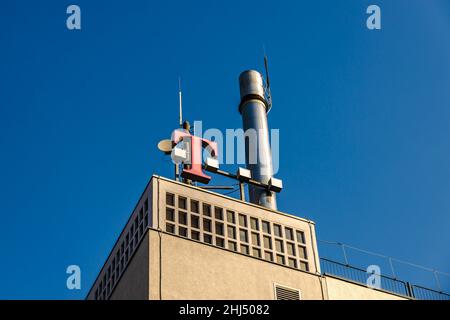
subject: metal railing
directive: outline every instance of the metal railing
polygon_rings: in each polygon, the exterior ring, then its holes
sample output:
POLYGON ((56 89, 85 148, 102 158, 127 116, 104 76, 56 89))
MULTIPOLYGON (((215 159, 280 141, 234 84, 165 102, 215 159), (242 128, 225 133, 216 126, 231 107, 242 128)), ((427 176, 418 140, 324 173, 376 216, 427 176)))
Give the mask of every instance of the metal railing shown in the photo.
POLYGON ((450 295, 446 293, 427 288, 421 286, 415 285, 411 285, 412 296, 417 299, 422 300, 450 300, 450 295))
MULTIPOLYGON (((355 267, 330 260, 325 258, 321 258, 321 266, 323 274, 328 274, 340 277, 356 282, 366 285, 367 284, 367 280, 370 275, 366 270, 360 269, 355 267)), ((408 286, 406 282, 382 275, 380 275, 380 289, 398 294, 405 296, 408 296, 408 286)))
MULTIPOLYGON (((450 300, 450 295, 445 293, 416 285, 413 285, 408 282, 383 275, 380 275, 380 289, 385 291, 420 300, 450 300)), ((365 270, 346 264, 341 263, 325 258, 320 258, 322 273, 325 275, 330 275, 335 276, 366 285, 367 285, 368 276, 372 275, 365 270)))

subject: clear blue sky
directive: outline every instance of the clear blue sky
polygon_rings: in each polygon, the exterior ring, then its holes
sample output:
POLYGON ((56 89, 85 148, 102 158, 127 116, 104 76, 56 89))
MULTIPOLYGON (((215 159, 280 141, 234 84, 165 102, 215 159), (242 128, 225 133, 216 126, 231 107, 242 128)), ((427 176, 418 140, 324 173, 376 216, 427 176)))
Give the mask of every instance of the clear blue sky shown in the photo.
MULTIPOLYGON (((319 239, 335 240, 450 272, 450 2, 446 0, 244 1, 108 1, 76 0, 72 2, 2 0, 0 8, 0 298, 42 298, 75 299, 84 297, 152 173, 171 176, 172 168, 155 148, 157 142, 168 135, 177 122, 178 74, 183 80, 186 116, 189 120, 203 120, 204 126, 224 129, 240 127, 242 122, 237 109, 239 98, 237 76, 245 69, 262 67, 262 43, 269 54, 274 105, 269 118, 271 128, 280 128, 281 149, 279 177, 283 179, 285 188, 279 198, 279 210, 316 220, 319 239), (71 264, 81 265, 82 273, 82 291, 67 291, 65 268, 71 264), (66 30, 66 7, 74 2, 82 9, 82 31, 66 30), (378 4, 382 11, 382 31, 369 31, 365 25, 368 4, 378 4)), ((352 258, 366 264, 378 262, 352 253, 352 258)), ((429 283, 428 275, 424 274, 408 280, 429 283)), ((446 288, 450 288, 450 279, 442 278, 446 288)), ((323 247, 321 254, 334 254, 323 247)))

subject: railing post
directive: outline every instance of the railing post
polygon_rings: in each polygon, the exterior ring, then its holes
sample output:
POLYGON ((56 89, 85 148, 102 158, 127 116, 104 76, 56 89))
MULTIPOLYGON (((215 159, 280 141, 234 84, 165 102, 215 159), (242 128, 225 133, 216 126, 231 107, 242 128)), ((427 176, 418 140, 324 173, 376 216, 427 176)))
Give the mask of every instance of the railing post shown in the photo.
POLYGON ((415 298, 414 294, 414 290, 412 286, 409 282, 406 282, 407 293, 409 297, 414 298, 415 298))
POLYGON ((433 273, 436 281, 437 287, 440 293, 441 292, 443 291, 441 286, 440 283, 438 275, 436 270, 434 270, 433 273))
POLYGON ((396 279, 397 279, 396 274, 394 270, 393 263, 392 264, 392 259, 389 257, 388 259, 390 266, 393 278, 396 279))
POLYGON ((349 264, 345 248, 345 245, 342 243, 340 243, 342 249, 345 262, 346 265, 349 266, 349 264))

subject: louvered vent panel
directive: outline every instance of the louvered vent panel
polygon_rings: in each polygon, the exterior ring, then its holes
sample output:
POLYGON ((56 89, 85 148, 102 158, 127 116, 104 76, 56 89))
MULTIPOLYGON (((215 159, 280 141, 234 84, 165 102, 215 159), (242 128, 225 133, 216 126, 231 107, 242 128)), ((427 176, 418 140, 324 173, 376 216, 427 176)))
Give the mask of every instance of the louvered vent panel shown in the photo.
POLYGON ((301 300, 301 295, 299 290, 292 289, 284 287, 279 286, 275 286, 276 301, 277 300, 301 300))

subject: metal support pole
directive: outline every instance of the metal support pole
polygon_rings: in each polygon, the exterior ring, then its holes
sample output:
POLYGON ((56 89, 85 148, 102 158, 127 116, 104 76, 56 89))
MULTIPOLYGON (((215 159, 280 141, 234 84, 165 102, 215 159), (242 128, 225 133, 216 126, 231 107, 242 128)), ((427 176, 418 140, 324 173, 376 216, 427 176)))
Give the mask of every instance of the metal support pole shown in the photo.
POLYGON ((232 190, 235 188, 232 186, 200 186, 201 189, 210 190, 232 190))
POLYGON ((175 180, 178 181, 179 181, 179 175, 180 177, 179 170, 179 165, 177 164, 174 165, 175 169, 175 180))
POLYGON ((245 201, 245 186, 243 182, 241 182, 239 183, 240 193, 240 197, 242 201, 245 201))

